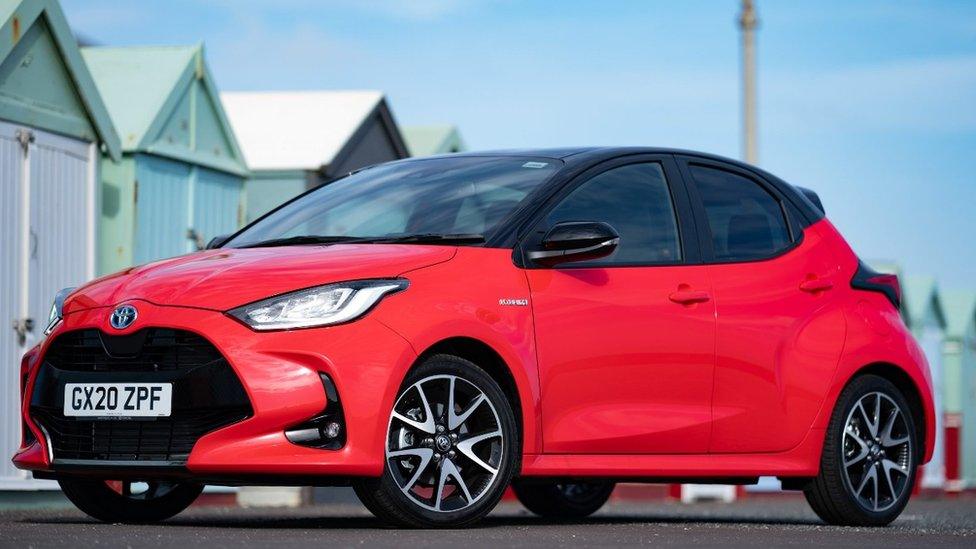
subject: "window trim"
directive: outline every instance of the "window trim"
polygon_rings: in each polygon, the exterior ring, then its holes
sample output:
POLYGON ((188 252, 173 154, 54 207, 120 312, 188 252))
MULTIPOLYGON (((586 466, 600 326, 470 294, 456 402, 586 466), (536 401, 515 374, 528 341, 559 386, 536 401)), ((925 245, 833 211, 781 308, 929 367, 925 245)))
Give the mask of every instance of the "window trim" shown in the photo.
POLYGON ((694 214, 698 228, 699 244, 701 250, 702 264, 713 265, 752 263, 772 260, 787 254, 801 245, 804 239, 803 227, 797 225, 797 221, 787 205, 787 198, 776 186, 755 173, 730 164, 694 157, 680 156, 678 160, 679 168, 685 180, 685 185, 691 201, 691 208, 694 214), (714 252, 713 237, 699 189, 691 171, 693 166, 724 171, 750 180, 767 192, 778 204, 789 234, 790 244, 774 253, 760 257, 744 258, 727 258, 717 259, 714 252))
POLYGON ((544 202, 518 229, 516 243, 513 252, 513 263, 520 268, 559 270, 681 266, 701 263, 698 233, 683 175, 678 168, 674 155, 638 153, 620 156, 602 161, 573 176, 552 191, 544 202), (549 213, 578 188, 599 175, 614 169, 630 165, 658 163, 664 174, 676 222, 681 259, 676 261, 612 263, 604 264, 580 264, 568 263, 551 266, 538 265, 527 257, 527 252, 538 246, 547 229, 539 224, 544 224, 549 213))

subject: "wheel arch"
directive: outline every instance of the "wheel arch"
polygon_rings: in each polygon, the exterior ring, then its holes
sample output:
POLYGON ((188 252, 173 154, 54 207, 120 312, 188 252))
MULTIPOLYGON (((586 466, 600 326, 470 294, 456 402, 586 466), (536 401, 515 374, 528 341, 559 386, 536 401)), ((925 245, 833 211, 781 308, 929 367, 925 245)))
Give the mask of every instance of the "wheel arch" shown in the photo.
POLYGON ((468 360, 485 370, 499 385, 513 407, 513 411, 520 434, 520 452, 525 447, 526 433, 526 425, 530 418, 527 414, 529 410, 523 404, 523 394, 511 368, 499 352, 490 345, 479 339, 466 336, 454 336, 435 342, 422 351, 411 366, 410 370, 416 367, 429 357, 439 354, 447 354, 468 360))
MULTIPOLYGON (((894 384, 906 399, 912 411, 912 418, 918 440, 927 441, 930 435, 926 423, 928 419, 921 391, 913 378, 902 368, 894 364, 886 362, 876 362, 866 365, 852 374, 843 386, 846 387, 856 379, 868 375, 874 375, 882 378, 894 384)), ((917 446, 919 462, 925 462, 927 444, 919 444, 917 446)))
POLYGON ((847 311, 848 329, 844 350, 814 427, 820 429, 826 429, 841 392, 851 381, 860 376, 871 374, 876 375, 891 382, 902 392, 912 409, 913 421, 919 441, 919 464, 925 464, 934 453, 937 423, 932 382, 926 357, 899 315, 881 295, 864 298, 847 311))

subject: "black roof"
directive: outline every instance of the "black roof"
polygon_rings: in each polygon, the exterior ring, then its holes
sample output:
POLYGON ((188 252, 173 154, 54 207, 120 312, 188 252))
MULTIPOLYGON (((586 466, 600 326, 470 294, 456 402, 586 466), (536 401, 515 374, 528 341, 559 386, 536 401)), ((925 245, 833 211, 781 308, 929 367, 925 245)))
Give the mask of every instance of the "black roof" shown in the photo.
POLYGON ((588 147, 530 148, 505 149, 452 153, 438 156, 517 156, 551 158, 565 160, 576 160, 576 157, 585 157, 588 161, 598 157, 609 158, 634 154, 671 154, 693 156, 729 163, 753 170, 759 170, 756 167, 735 159, 704 152, 677 148, 659 147, 615 146, 592 146, 588 147))
POLYGON ((432 158, 498 156, 549 158, 561 160, 565 165, 564 171, 572 172, 585 166, 593 165, 603 161, 627 155, 650 154, 679 155, 722 163, 757 174, 785 194, 809 223, 824 217, 822 206, 818 206, 810 197, 798 188, 770 173, 755 166, 735 159, 698 151, 677 148, 655 147, 592 146, 588 147, 526 148, 452 153, 430 157, 410 158, 396 162, 410 162, 432 158))

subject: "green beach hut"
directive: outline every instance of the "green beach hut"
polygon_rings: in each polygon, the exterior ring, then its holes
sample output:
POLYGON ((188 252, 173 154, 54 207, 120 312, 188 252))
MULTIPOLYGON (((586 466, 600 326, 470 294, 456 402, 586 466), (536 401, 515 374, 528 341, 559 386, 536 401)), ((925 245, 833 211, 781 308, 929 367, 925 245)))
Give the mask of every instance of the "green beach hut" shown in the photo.
POLYGON ((54 0, 0 0, 0 235, 0 317, 5 325, 0 330, 0 455, 0 489, 37 488, 45 484, 14 468, 9 459, 21 445, 21 427, 19 410, 20 362, 22 355, 42 338, 54 294, 64 287, 80 285, 96 274, 96 261, 99 190, 98 181, 99 157, 120 158, 120 142, 58 2, 54 0))
POLYGON ((81 49, 121 140, 123 155, 120 162, 105 156, 102 161, 102 212, 99 272, 108 273, 133 265, 190 252, 203 247, 212 237, 232 232, 243 224, 245 207, 243 185, 248 172, 236 139, 224 113, 214 81, 206 64, 203 46, 160 47, 89 47, 81 49))

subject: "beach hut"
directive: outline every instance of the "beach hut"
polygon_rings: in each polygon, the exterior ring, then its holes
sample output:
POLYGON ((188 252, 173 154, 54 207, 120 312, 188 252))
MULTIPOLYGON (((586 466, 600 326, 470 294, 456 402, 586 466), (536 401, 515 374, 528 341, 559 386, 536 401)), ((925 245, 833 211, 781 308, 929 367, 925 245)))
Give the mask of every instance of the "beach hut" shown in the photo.
POLYGON ((409 157, 407 147, 382 93, 377 91, 303 91, 299 92, 224 92, 222 97, 231 122, 240 141, 251 175, 246 185, 247 220, 253 220, 285 201, 305 191, 369 165, 409 157))
POLYGON ((403 129, 403 134, 412 157, 420 157, 461 152, 467 149, 456 126, 447 125, 439 126, 408 126, 403 129))
POLYGON ((947 490, 958 491, 976 486, 976 292, 967 290, 944 291, 941 299, 945 309, 946 331, 943 348, 945 428, 945 439, 947 490))
POLYGON ((108 273, 133 265, 187 253, 203 247, 212 237, 235 231, 244 221, 244 182, 248 172, 233 132, 224 113, 214 81, 206 63, 203 46, 161 47, 89 47, 81 49, 122 143, 123 157, 120 162, 107 156, 102 159, 102 218, 100 226, 100 272, 108 273))
POLYGON ((0 489, 39 486, 24 473, 13 468, 9 460, 21 442, 19 365, 22 354, 42 337, 54 294, 63 287, 79 285, 96 274, 96 230, 99 195, 97 181, 99 150, 108 158, 119 158, 120 146, 106 109, 79 52, 74 37, 56 0, 0 0, 0 235, 0 338, 0 468, 0 489))
POLYGON ((903 313, 914 336, 923 350, 931 371, 936 417, 936 445, 932 460, 924 466, 921 485, 926 488, 944 488, 945 482, 944 439, 944 409, 945 381, 943 365, 943 344, 945 337, 946 319, 941 296, 934 277, 928 276, 909 275, 900 277, 903 291, 903 313))

